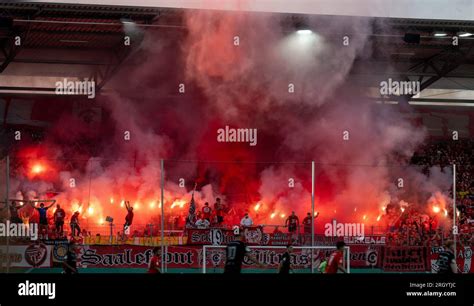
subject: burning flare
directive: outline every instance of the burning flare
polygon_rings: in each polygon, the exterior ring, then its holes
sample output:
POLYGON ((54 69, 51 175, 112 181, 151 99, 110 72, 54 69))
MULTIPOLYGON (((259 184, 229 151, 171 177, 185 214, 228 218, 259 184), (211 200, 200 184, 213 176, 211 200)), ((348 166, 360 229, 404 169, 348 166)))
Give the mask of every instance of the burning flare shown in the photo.
POLYGON ((36 175, 41 173, 45 171, 45 167, 41 164, 39 163, 37 163, 33 165, 31 169, 31 173, 36 175))

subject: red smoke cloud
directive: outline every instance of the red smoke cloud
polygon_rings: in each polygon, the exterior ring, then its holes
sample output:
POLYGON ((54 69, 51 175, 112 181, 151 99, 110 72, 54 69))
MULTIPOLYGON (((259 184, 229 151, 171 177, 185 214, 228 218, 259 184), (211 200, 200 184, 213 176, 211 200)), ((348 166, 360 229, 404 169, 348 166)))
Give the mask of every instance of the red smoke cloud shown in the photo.
POLYGON ((363 37, 352 36, 350 46, 329 40, 326 34, 369 29, 369 22, 356 19, 327 25, 305 40, 283 30, 276 15, 192 11, 185 14, 187 32, 147 32, 140 52, 133 57, 109 85, 116 93, 96 99, 95 103, 103 108, 102 120, 99 125, 65 117, 58 120, 46 142, 40 146, 51 159, 65 157, 71 160, 57 161, 57 177, 48 177, 43 183, 29 181, 27 176, 16 176, 13 191, 44 193, 48 188, 60 191, 57 200, 74 211, 83 203, 83 214, 97 223, 109 214, 120 220, 126 215, 119 201, 129 200, 135 205, 137 222, 144 224, 159 214, 158 206, 160 191, 160 159, 165 159, 166 215, 176 214, 177 203, 189 202, 189 192, 196 181, 198 185, 197 204, 208 201, 212 204, 217 196, 223 197, 229 206, 248 211, 261 222, 269 224, 283 223, 275 216, 288 215, 293 209, 302 217, 311 209, 311 160, 316 161, 316 210, 320 211, 320 224, 335 218, 341 221, 362 222, 363 215, 374 225, 383 205, 404 200, 410 203, 424 204, 436 191, 444 191, 449 185, 448 174, 435 169, 428 178, 413 167, 405 167, 417 146, 424 141, 425 131, 414 128, 397 109, 380 106, 364 98, 365 93, 355 87, 348 75, 355 58, 361 54, 367 43, 363 37), (236 128, 257 128, 258 144, 254 147, 246 143, 222 143, 217 141, 217 130, 227 125, 236 128), (68 146, 79 141, 91 149, 86 153, 68 146), (404 178, 406 188, 396 188, 397 178, 404 178), (179 92, 179 84, 185 84, 185 93, 179 92), (182 177, 185 181, 185 189, 178 186, 182 177), (349 140, 343 140, 344 132, 349 132, 349 140), (295 92, 289 92, 289 84, 294 85, 295 92), (70 187, 71 178, 75 180, 75 188, 70 187), (85 210, 94 207, 90 217, 85 210), (123 138, 127 132, 130 140, 123 138))

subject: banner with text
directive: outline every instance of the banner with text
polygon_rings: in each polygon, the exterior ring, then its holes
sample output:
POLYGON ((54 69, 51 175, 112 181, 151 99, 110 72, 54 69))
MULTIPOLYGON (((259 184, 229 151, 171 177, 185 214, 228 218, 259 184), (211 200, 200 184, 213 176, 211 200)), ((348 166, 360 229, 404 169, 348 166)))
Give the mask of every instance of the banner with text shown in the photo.
POLYGON ((383 260, 383 271, 410 272, 419 272, 426 271, 427 265, 427 247, 417 247, 413 246, 407 247, 386 247, 383 260))

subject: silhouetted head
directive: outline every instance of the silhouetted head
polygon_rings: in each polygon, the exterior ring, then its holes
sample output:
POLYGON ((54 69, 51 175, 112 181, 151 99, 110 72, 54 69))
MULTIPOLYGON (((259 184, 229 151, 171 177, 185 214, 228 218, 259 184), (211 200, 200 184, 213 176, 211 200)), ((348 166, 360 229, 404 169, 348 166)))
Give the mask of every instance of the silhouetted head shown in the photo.
POLYGON ((344 241, 338 241, 336 244, 336 248, 339 250, 343 250, 345 246, 346 245, 344 241))

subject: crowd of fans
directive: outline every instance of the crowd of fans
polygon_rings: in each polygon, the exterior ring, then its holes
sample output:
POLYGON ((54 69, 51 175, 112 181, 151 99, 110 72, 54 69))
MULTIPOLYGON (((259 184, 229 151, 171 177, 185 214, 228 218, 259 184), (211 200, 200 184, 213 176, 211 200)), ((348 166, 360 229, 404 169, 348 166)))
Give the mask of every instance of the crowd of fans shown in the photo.
POLYGON ((470 140, 458 140, 456 141, 434 141, 427 144, 420 148, 414 155, 411 162, 417 165, 423 166, 425 173, 431 166, 450 167, 454 164, 456 164, 456 185, 459 195, 463 196, 469 193, 472 194, 474 190, 473 181, 474 183, 474 141, 470 140))
MULTIPOLYGON (((453 213, 457 216, 456 224, 458 231, 458 242, 462 245, 474 245, 474 179, 473 175, 474 155, 474 141, 470 140, 460 140, 456 141, 438 141, 432 142, 422 147, 419 151, 415 153, 412 159, 412 163, 423 167, 423 171, 428 172, 431 167, 438 166, 441 168, 450 167, 456 163, 456 211, 453 210, 451 206, 446 207, 447 220, 453 220, 453 213)), ((410 209, 401 214, 399 222, 396 227, 391 228, 387 235, 389 244, 404 245, 411 245, 442 246, 443 242, 452 236, 452 223, 448 222, 442 223, 434 216, 418 210, 410 209)), ((452 188, 442 191, 453 197, 452 188)))
MULTIPOLYGON (((434 166, 446 167, 455 163, 457 167, 456 195, 457 211, 453 211, 452 207, 448 206, 441 214, 431 214, 421 207, 402 207, 395 203, 388 205, 382 223, 386 225, 385 234, 389 245, 426 246, 441 246, 445 240, 452 238, 452 224, 453 214, 457 215, 458 240, 461 245, 474 245, 474 183, 473 178, 474 150, 474 141, 462 140, 449 142, 435 142, 427 144, 414 154, 411 163, 423 167, 425 172, 434 166), (442 221, 440 215, 445 215, 442 221)), ((237 225, 244 227, 250 227, 258 225, 260 221, 258 215, 255 219, 246 211, 228 207, 218 197, 213 205, 206 202, 193 214, 181 214, 168 217, 165 223, 165 228, 171 231, 182 232, 192 228, 204 229, 237 225)), ((68 236, 91 236, 90 230, 81 228, 78 211, 66 218, 66 212, 57 204, 53 213, 48 214, 48 209, 54 206, 42 203, 38 205, 30 203, 37 212, 36 216, 40 229, 40 236, 54 239, 68 236)), ((127 213, 123 227, 116 230, 117 236, 138 237, 157 236, 159 232, 159 222, 155 225, 135 225, 132 232, 129 231, 133 221, 133 207, 126 201, 127 213)), ((301 220, 293 211, 281 226, 274 228, 273 234, 282 234, 281 227, 287 234, 304 236, 311 234, 311 214, 309 213, 301 220)), ((19 211, 23 207, 14 201, 10 205, 10 217, 12 222, 20 222, 24 221, 19 211)), ((447 194, 452 193, 452 188, 441 191, 447 194)))
POLYGON ((400 209, 396 206, 390 207, 387 208, 387 219, 392 219, 387 229, 387 244, 401 246, 405 245, 410 246, 441 246, 445 239, 449 238, 448 231, 444 230, 443 226, 439 225, 437 216, 430 216, 429 214, 419 211, 415 208, 410 208, 403 212, 395 212, 400 209))

